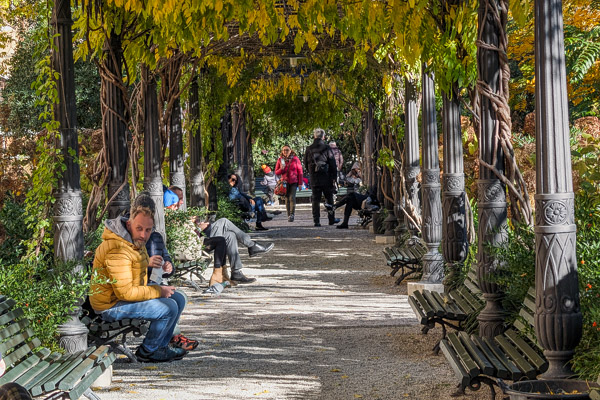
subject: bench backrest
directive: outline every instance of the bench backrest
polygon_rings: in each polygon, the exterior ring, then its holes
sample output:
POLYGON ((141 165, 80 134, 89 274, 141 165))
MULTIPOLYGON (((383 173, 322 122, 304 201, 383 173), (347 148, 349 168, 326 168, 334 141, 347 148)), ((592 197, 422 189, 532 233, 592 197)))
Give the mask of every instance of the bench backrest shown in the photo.
MULTIPOLYGON (((6 364, 7 370, 6 374, 0 378, 0 384, 12 381, 27 371, 27 361, 32 358, 40 359, 32 352, 41 346, 39 339, 35 338, 33 330, 30 326, 29 322, 24 316, 23 310, 17 307, 15 300, 3 297, 0 300, 0 351, 6 364)), ((50 353, 48 349, 43 349, 42 352, 44 357, 50 353)))

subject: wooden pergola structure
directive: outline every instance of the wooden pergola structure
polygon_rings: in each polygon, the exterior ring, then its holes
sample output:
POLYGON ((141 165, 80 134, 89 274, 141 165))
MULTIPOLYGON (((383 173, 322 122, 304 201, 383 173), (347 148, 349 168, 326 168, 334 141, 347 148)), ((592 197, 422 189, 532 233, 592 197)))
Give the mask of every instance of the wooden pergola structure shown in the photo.
MULTIPOLYGON (((536 333, 550 366, 543 378, 560 378, 573 376, 569 364, 582 333, 582 315, 579 308, 578 282, 575 249, 576 241, 567 106, 567 93, 561 0, 535 0, 536 132, 537 185, 535 225, 536 245, 536 333)), ((421 232, 429 250, 425 258, 424 279, 439 284, 443 276, 443 265, 463 262, 468 252, 465 190, 458 93, 442 93, 443 101, 442 117, 444 149, 441 179, 437 147, 434 77, 424 69, 422 81, 422 141, 423 145, 422 220, 421 232), (437 250, 441 242, 441 255, 437 250)), ((56 120, 60 122, 60 145, 67 168, 59 181, 54 212, 55 230, 55 254, 61 260, 81 260, 83 255, 82 208, 78 151, 72 45, 70 0, 56 0, 52 20, 55 36, 54 64, 60 74, 58 85, 60 102, 55 109, 56 120)), ((504 182, 490 168, 481 168, 477 182, 479 190, 478 206, 479 216, 478 280, 487 304, 479 317, 481 336, 492 337, 503 330, 504 313, 500 303, 502 294, 491 278, 499 265, 484 244, 501 245, 504 241, 507 216, 506 188, 504 182)), ((130 195, 127 180, 127 134, 123 116, 118 110, 123 110, 120 88, 106 81, 108 112, 103 123, 109 138, 106 153, 111 170, 108 192, 110 203, 108 216, 112 218, 128 208, 130 195)), ((162 180, 160 165, 160 140, 158 132, 156 82, 147 71, 142 71, 144 97, 144 186, 160 205, 162 201, 162 180)), ((191 153, 191 175, 187 181, 183 173, 183 142, 179 106, 175 103, 171 131, 171 183, 189 190, 191 206, 205 206, 200 134, 192 132, 189 138, 191 153)), ((244 124, 244 111, 234 104, 225 114, 222 126, 222 137, 226 163, 236 163, 246 182, 252 182, 249 136, 244 124)), ((492 17, 485 8, 488 2, 481 0, 479 12, 480 26, 486 27, 479 37, 490 46, 478 52, 479 80, 496 93, 501 90, 499 52, 494 50, 502 39, 497 25, 483 20, 492 17)), ((419 173, 418 118, 413 84, 407 81, 406 90, 405 178, 413 204, 418 204, 418 185, 416 178, 419 173)), ((493 103, 481 96, 480 127, 480 157, 496 171, 504 171, 503 157, 495 137, 500 118, 493 103)), ((374 184, 379 179, 375 163, 381 137, 371 106, 365 113, 363 154, 367 155, 363 167, 366 185, 374 184)), ((87 348, 85 328, 75 316, 60 328, 62 345, 70 351, 87 348)), ((106 62, 107 69, 115 74, 120 74, 122 63, 117 36, 107 42, 111 52, 106 62)), ((190 113, 198 113, 197 83, 194 79, 191 86, 190 113)), ((157 230, 163 230, 162 208, 158 207, 157 230)), ((391 205, 399 221, 405 221, 397 206, 391 205)))

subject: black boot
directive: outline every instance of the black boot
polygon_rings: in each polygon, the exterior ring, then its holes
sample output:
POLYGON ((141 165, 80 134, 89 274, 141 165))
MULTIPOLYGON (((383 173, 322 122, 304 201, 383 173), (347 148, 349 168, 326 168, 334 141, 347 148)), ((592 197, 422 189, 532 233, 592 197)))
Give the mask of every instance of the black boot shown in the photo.
POLYGON ((231 275, 230 280, 236 282, 234 283, 242 284, 251 283, 256 281, 256 278, 249 278, 244 275, 241 271, 232 271, 231 275))
POLYGON ((256 222, 256 226, 255 230, 258 231, 265 231, 269 229, 265 227, 264 227, 261 222, 256 222))
POLYGON ((338 229, 348 229, 348 226, 349 218, 344 218, 344 220, 341 224, 336 227, 338 229))
POLYGON ((250 257, 258 256, 259 254, 266 253, 273 249, 274 245, 274 243, 268 242, 270 243, 265 243, 263 244, 258 242, 254 242, 255 244, 247 249, 250 257))

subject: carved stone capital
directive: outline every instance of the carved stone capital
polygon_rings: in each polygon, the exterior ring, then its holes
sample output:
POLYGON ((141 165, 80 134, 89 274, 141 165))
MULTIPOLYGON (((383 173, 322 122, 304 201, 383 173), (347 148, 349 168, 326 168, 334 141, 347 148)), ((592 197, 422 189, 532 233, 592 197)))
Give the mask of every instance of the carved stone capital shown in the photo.
POLYGON ((447 173, 443 174, 442 183, 443 191, 445 192, 454 193, 458 194, 464 192, 465 186, 465 179, 463 173, 447 173))
POLYGON ((427 169, 423 171, 422 180, 422 187, 431 186, 439 186, 440 184, 440 170, 438 169, 427 169))
POLYGON ((186 184, 185 176, 183 172, 178 172, 171 174, 170 179, 172 185, 177 186, 181 188, 185 188, 186 184))

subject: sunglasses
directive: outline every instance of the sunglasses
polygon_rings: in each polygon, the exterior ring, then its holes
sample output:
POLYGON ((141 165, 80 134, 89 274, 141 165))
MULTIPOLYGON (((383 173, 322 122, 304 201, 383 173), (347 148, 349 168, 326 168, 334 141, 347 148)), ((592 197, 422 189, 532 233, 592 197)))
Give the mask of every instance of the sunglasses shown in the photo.
POLYGON ((237 180, 238 179, 231 177, 233 178, 229 178, 229 182, 230 181, 236 182, 237 180))

